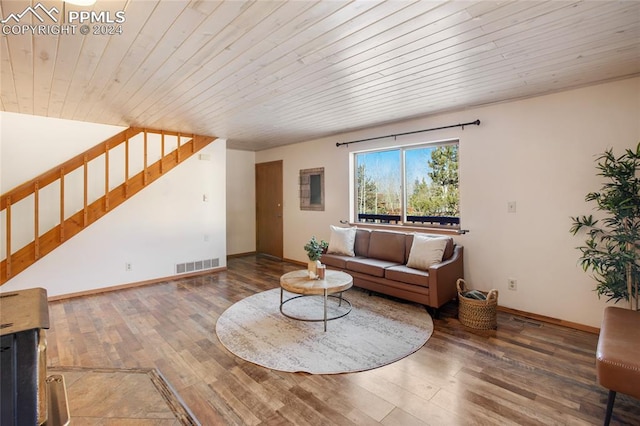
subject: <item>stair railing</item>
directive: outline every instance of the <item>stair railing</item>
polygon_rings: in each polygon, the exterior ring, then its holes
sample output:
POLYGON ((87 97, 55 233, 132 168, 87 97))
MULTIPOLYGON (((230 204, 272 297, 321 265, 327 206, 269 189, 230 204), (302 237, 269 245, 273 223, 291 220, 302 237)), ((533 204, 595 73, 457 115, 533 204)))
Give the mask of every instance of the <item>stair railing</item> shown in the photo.
MULTIPOLYGON (((4 231, 4 241, 0 251, 3 255, 0 264, 0 286, 97 220, 170 170, 213 141, 214 137, 191 135, 185 135, 175 132, 152 130, 132 127, 126 129, 84 152, 11 190, 0 196, 0 216, 4 231), (15 219, 13 209, 19 202, 33 198, 33 234, 33 240, 17 249, 14 248, 16 226, 25 224, 15 219), (43 206, 41 194, 44 188, 56 183, 59 185, 59 216, 56 224, 43 231, 41 226, 43 210, 52 206, 43 206), (94 161, 100 161, 100 157, 104 157, 104 194, 93 201, 90 196, 90 181, 89 164, 94 161), (143 137, 142 144, 142 167, 138 173, 131 174, 132 141, 141 133, 143 137), (155 139, 160 138, 160 159, 149 165, 149 135, 155 135, 155 139), (82 206, 79 211, 69 214, 65 211, 65 203, 79 190, 82 194, 82 206), (124 164, 123 179, 115 179, 109 172, 119 150, 125 158, 118 159, 124 164), (82 169, 82 182, 79 186, 66 183, 78 169, 82 169), (171 146, 167 147, 167 138, 172 138, 171 146), (123 145, 125 149, 117 149, 123 145)), ((29 230, 21 229, 19 233, 23 240, 29 230)))

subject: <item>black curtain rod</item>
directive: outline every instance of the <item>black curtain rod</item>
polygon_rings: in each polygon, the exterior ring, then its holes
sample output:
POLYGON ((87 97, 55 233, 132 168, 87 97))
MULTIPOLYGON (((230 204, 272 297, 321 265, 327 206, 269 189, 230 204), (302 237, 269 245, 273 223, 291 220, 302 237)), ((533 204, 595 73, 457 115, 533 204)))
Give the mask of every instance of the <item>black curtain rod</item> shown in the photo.
POLYGON ((349 145, 349 144, 362 142, 393 137, 401 136, 419 133, 425 132, 445 129, 449 128, 460 127, 464 130, 464 126, 471 125, 480 125, 480 121, 478 118, 476 121, 470 122, 433 128, 415 131, 402 133, 370 138, 352 141, 348 142, 336 143, 336 147, 339 147, 343 145, 349 145))

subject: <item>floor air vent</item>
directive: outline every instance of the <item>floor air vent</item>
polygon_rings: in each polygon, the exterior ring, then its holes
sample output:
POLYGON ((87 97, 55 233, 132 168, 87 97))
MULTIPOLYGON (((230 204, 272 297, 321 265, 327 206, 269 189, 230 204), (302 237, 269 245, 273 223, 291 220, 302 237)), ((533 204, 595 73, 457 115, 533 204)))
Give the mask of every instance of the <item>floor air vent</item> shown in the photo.
POLYGON ((208 259, 176 264, 176 270, 175 268, 177 274, 188 273, 208 269, 214 268, 219 266, 219 258, 213 259, 208 259))
POLYGON ((528 326, 540 328, 542 327, 542 323, 538 322, 538 321, 526 319, 511 316, 511 321, 517 322, 523 325, 528 326))

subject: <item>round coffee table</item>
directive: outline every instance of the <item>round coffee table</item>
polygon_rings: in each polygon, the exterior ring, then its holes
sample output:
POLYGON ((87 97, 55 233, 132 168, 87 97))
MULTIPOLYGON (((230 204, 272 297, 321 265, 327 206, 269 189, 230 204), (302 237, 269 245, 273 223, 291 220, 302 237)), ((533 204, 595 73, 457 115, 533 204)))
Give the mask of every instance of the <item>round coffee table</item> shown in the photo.
POLYGON ((327 321, 344 317, 351 311, 352 307, 351 303, 343 297, 343 292, 351 288, 353 284, 353 278, 348 274, 340 271, 326 270, 325 277, 323 280, 309 278, 307 270, 300 270, 283 274, 280 279, 281 292, 280 297, 280 312, 285 316, 296 320, 316 322, 324 321, 324 330, 326 333, 327 321), (323 318, 317 319, 310 319, 298 317, 288 314, 283 311, 283 305, 291 301, 303 297, 322 295, 324 300, 324 313, 323 318), (348 304, 348 310, 344 313, 331 317, 327 318, 327 301, 330 296, 339 300, 339 306, 344 302, 348 304), (299 295, 284 300, 284 290, 299 295))

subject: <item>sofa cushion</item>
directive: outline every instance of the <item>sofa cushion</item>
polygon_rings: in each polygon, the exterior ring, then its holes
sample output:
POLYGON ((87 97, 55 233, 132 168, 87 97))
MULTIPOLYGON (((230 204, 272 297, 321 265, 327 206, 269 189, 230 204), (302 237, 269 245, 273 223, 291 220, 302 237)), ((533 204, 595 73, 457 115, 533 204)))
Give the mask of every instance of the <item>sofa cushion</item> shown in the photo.
POLYGON ((320 260, 322 263, 330 267, 342 269, 346 269, 346 262, 349 260, 363 258, 362 256, 356 256, 356 257, 344 255, 336 254, 331 254, 327 253, 323 254, 320 260))
POLYGON ((330 240, 327 251, 327 253, 342 254, 342 255, 355 256, 354 247, 356 235, 356 227, 339 227, 331 225, 330 227, 331 231, 330 240))
POLYGON ((366 257, 368 256, 368 252, 370 240, 370 234, 371 234, 370 230, 364 229, 357 229, 356 234, 354 247, 354 251, 356 256, 361 256, 366 257))
POLYGON ((371 258, 402 264, 405 262, 405 244, 406 234, 397 232, 381 231, 375 230, 371 232, 369 246, 368 257, 371 258))
POLYGON ((397 262, 383 260, 371 258, 360 258, 362 259, 353 258, 346 261, 346 269, 349 271, 354 271, 378 277, 384 277, 386 268, 393 266, 398 266, 397 262))
POLYGON ((444 252, 447 244, 447 238, 437 237, 432 237, 425 235, 415 234, 409 257, 407 262, 407 266, 413 268, 426 271, 431 265, 442 262, 444 252))
POLYGON ((385 271, 385 278, 392 280, 420 286, 424 287, 428 287, 429 283, 429 274, 428 272, 409 267, 405 265, 399 265, 397 266, 388 267, 385 271))

